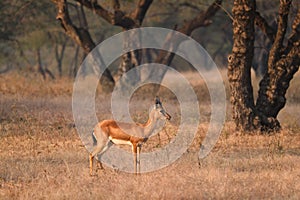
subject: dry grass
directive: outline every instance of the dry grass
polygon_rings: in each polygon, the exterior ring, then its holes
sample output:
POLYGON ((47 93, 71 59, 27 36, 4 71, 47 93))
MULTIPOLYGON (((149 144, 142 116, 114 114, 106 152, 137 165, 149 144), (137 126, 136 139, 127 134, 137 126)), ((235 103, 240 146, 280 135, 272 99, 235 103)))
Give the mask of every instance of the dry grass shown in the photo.
MULTIPOLYGON (((104 171, 98 171, 96 176, 88 176, 88 154, 81 142, 73 126, 71 103, 72 82, 68 80, 47 81, 40 86, 41 79, 37 76, 29 75, 25 77, 14 73, 0 76, 0 175, 0 199, 151 199, 300 199, 300 154, 299 89, 300 81, 297 75, 288 93, 289 101, 286 108, 280 115, 284 128, 280 133, 271 135, 261 135, 257 134, 247 135, 235 132, 233 122, 227 121, 216 146, 209 156, 202 160, 196 159, 200 144, 207 130, 210 111, 208 107, 209 101, 204 100, 205 104, 199 105, 203 114, 197 135, 188 151, 181 158, 171 165, 161 170, 136 176, 105 167, 104 171)), ((170 137, 174 137, 179 118, 178 103, 174 95, 166 90, 162 90, 160 94, 165 95, 166 107, 176 117, 165 127, 170 137)), ((142 105, 143 99, 139 98, 140 94, 135 94, 131 101, 138 102, 130 107, 133 118, 139 121, 145 121, 148 108, 142 105)), ((160 137, 162 144, 158 144, 158 136, 154 137, 145 145, 145 149, 150 151, 168 143, 168 138, 163 131, 160 137)), ((207 94, 205 87, 201 81, 193 80, 193 84, 197 86, 197 93, 199 97, 207 94)), ((100 110, 106 108, 110 102, 106 101, 109 96, 101 96, 97 101, 100 110)), ((146 93, 142 88, 141 93, 146 93)))

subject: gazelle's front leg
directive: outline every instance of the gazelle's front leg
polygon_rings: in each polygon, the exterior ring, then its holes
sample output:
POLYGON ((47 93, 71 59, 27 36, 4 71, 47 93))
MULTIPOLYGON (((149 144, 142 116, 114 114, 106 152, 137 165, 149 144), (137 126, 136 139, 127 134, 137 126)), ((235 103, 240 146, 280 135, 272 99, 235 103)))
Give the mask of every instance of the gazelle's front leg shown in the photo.
POLYGON ((141 144, 137 145, 137 157, 138 171, 139 175, 140 173, 140 167, 141 169, 140 164, 140 156, 141 148, 141 144))
POLYGON ((93 173, 93 164, 94 156, 93 158, 92 153, 90 153, 89 156, 90 172, 91 177, 93 173))
POLYGON ((134 163, 133 162, 134 166, 134 173, 137 174, 137 144, 135 143, 133 143, 132 146, 133 155, 134 163))

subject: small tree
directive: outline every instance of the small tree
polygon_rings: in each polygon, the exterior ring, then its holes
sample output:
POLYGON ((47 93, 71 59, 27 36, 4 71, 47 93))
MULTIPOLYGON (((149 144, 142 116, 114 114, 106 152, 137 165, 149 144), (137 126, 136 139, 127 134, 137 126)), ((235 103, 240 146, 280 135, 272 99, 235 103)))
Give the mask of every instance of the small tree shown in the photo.
POLYGON ((233 44, 232 53, 228 58, 228 78, 230 83, 231 95, 231 101, 233 109, 233 118, 238 129, 247 131, 256 130, 270 131, 280 129, 280 124, 277 118, 278 113, 284 106, 286 102, 285 95, 291 80, 299 68, 300 60, 300 11, 297 7, 297 13, 293 20, 289 37, 285 39, 288 23, 288 17, 291 11, 291 6, 292 0, 280 0, 279 13, 277 23, 277 30, 275 31, 271 28, 265 19, 256 10, 256 2, 252 0, 234 0, 233 11, 233 44), (268 57, 267 69, 261 81, 257 101, 254 101, 250 70, 252 65, 254 48, 254 26, 255 24, 267 35, 272 44, 268 57))

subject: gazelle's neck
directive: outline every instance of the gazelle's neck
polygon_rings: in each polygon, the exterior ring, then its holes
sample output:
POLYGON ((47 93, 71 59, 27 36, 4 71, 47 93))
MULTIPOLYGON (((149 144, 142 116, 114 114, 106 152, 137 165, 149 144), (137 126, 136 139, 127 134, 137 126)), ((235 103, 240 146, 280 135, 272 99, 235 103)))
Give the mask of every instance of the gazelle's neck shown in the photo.
POLYGON ((149 117, 147 122, 145 123, 143 129, 144 127, 144 134, 143 134, 145 138, 147 138, 159 131, 160 131, 162 127, 163 127, 166 120, 160 119, 155 117, 154 113, 153 112, 155 111, 151 110, 150 114, 149 112, 149 117))

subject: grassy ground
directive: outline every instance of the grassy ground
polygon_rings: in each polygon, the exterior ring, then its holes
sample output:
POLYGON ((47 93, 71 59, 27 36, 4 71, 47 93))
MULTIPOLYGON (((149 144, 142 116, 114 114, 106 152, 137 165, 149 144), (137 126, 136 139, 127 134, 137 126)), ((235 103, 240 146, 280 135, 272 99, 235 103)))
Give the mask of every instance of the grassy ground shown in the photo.
MULTIPOLYGON (((71 108, 72 82, 68 80, 45 81, 41 86, 42 81, 39 76, 30 75, 26 77, 13 73, 0 76, 0 199, 151 199, 300 199, 300 147, 299 96, 300 77, 296 76, 288 93, 289 102, 279 117, 284 128, 280 133, 269 135, 252 134, 248 135, 234 131, 234 126, 231 121, 227 120, 219 140, 212 152, 205 159, 198 161, 197 156, 201 142, 205 136, 208 126, 209 112, 209 99, 201 102, 200 109, 203 114, 201 118, 202 122, 193 143, 184 155, 170 166, 157 171, 136 176, 109 168, 104 166, 106 170, 99 170, 95 176, 89 176, 88 161, 88 154, 74 128, 71 108)), ((166 131, 161 133, 159 142, 159 137, 155 136, 145 144, 145 151, 149 151, 168 143, 168 137, 174 137, 179 118, 177 100, 167 91, 162 90, 161 95, 165 96, 166 109, 175 116, 171 122, 167 124, 166 131)), ((131 105, 130 109, 134 119, 143 122, 147 117, 148 109, 140 96, 146 92, 142 90, 133 97, 133 101, 140 102, 131 105)), ((193 84, 197 86, 196 90, 198 96, 208 96, 203 82, 194 79, 193 84)), ((98 111, 109 107, 109 96, 103 96, 97 98, 98 111)), ((107 116, 99 116, 100 119, 105 118, 111 114, 107 113, 107 116)))

